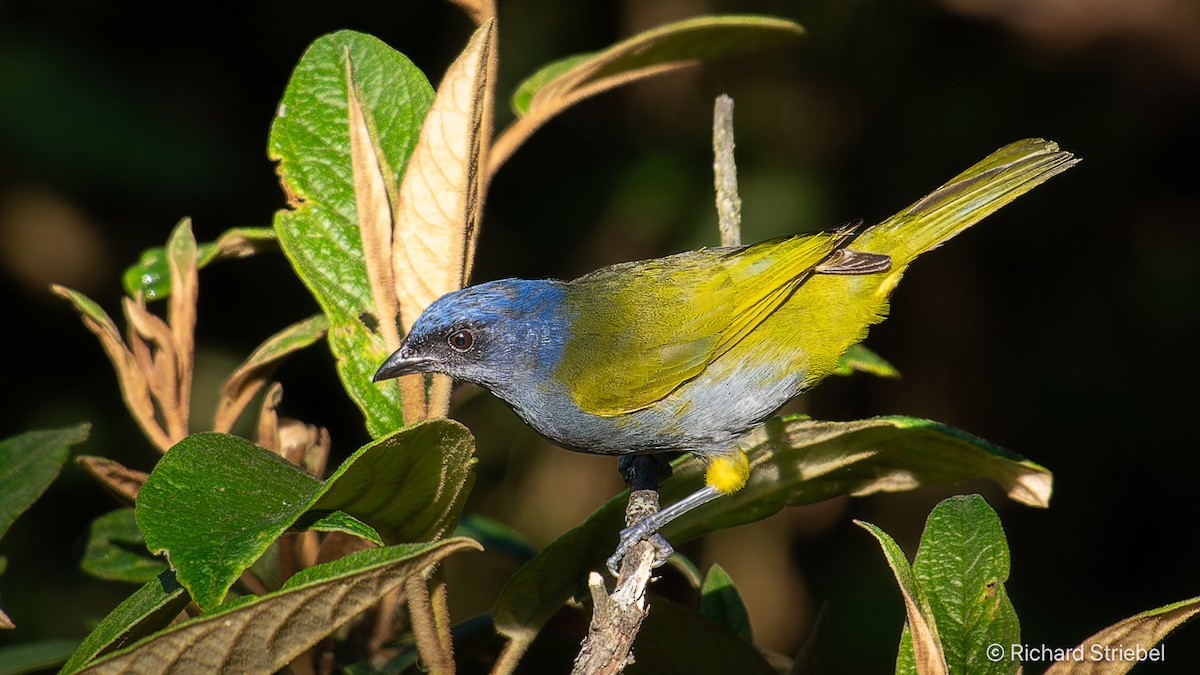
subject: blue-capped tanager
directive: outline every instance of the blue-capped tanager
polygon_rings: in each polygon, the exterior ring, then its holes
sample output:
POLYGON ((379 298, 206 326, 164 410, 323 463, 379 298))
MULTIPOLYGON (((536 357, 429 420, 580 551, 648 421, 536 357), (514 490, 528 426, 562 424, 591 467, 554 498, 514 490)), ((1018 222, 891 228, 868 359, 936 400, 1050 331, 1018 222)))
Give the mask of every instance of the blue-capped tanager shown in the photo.
POLYGON ((738 439, 837 368, 841 355, 887 315, 889 295, 913 260, 1077 162, 1054 143, 1032 138, 1005 146, 898 214, 872 227, 845 226, 823 232, 799 234, 734 248, 707 248, 654 259, 614 264, 571 281, 502 279, 448 293, 425 308, 400 346, 377 370, 376 381, 413 373, 437 372, 481 385, 507 403, 527 424, 561 447, 616 456, 686 450, 706 461, 705 487, 626 530, 609 566, 612 570, 631 545, 651 534, 669 552, 656 530, 681 513, 743 487, 749 475, 749 460, 738 439))

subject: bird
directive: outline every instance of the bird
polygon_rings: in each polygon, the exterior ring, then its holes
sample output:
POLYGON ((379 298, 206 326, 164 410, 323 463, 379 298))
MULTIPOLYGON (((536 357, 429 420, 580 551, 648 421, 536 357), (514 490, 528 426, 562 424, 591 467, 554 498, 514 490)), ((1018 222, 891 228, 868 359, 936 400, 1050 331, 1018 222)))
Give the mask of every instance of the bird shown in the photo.
POLYGON ((374 376, 375 382, 415 373, 440 373, 484 387, 507 404, 530 427, 564 449, 621 457, 687 451, 706 462, 704 487, 625 529, 608 566, 614 574, 623 555, 641 539, 650 539, 659 550, 658 563, 671 554, 671 547, 657 533, 667 522, 703 504, 743 488, 750 474, 749 456, 738 440, 837 368, 842 354, 888 314, 888 298, 911 262, 1033 188, 1079 162, 1051 140, 1027 139, 1004 146, 899 213, 869 228, 857 221, 822 231, 785 236, 745 246, 707 248, 608 266, 570 281, 501 279, 450 292, 429 304, 374 376))

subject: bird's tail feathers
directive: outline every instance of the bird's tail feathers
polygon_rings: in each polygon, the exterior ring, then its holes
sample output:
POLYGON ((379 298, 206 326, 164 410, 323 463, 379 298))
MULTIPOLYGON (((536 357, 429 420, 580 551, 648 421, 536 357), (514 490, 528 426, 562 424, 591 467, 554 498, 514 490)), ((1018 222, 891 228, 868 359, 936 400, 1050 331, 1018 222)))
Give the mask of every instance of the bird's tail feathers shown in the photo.
POLYGON ((1060 150, 1056 143, 1040 139, 1027 139, 1004 146, 904 210, 879 224, 864 231, 852 244, 854 250, 886 252, 892 259, 892 269, 899 272, 921 253, 936 247, 1025 193, 1079 162, 1071 153, 1060 150))

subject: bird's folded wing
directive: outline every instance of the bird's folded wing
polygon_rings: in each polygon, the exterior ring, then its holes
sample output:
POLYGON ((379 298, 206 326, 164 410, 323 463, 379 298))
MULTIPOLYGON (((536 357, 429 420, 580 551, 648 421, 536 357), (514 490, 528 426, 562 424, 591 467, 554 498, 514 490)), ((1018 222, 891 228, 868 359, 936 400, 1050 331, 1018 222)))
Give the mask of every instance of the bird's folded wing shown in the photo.
POLYGON ((854 235, 851 227, 834 231, 776 239, 737 249, 708 249, 610 267, 570 282, 571 335, 567 338, 556 372, 577 405, 586 412, 604 416, 615 416, 647 408, 702 372, 714 360, 736 344, 782 304, 813 269, 854 235))

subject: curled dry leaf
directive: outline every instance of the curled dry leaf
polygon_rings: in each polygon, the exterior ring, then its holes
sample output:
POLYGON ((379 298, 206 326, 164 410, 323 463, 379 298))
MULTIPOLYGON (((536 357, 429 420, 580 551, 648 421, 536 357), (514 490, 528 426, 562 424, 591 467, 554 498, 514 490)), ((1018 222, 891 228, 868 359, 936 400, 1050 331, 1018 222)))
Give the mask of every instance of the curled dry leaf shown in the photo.
POLYGON ((108 489, 119 497, 131 504, 135 502, 138 491, 147 478, 148 474, 127 467, 113 460, 102 457, 84 455, 75 459, 76 463, 108 489))
POLYGON ((515 150, 544 123, 567 108, 582 100, 624 84, 697 64, 699 60, 791 43, 803 34, 803 28, 794 22, 764 16, 731 15, 700 17, 665 25, 626 39, 596 53, 576 55, 547 65, 526 80, 514 95, 513 107, 519 116, 496 140, 488 160, 488 176, 493 175, 515 150))
MULTIPOLYGON (((400 186, 392 236, 391 260, 402 328, 406 333, 426 306, 445 293, 461 288, 469 275, 488 176, 481 170, 487 154, 491 130, 491 91, 490 78, 495 38, 495 22, 490 19, 477 30, 463 52, 447 71, 421 129, 420 136, 400 186)), ((449 379, 436 375, 423 416, 443 416, 448 408, 449 379)), ((406 409, 405 420, 416 419, 408 412, 409 389, 424 390, 422 376, 401 378, 406 409)))
POLYGON ((151 442, 161 451, 165 452, 174 443, 163 429, 156 417, 148 380, 133 354, 122 339, 116 326, 106 312, 88 297, 74 290, 58 285, 51 285, 52 292, 72 303, 88 330, 97 336, 116 371, 122 395, 131 414, 151 442))

